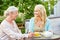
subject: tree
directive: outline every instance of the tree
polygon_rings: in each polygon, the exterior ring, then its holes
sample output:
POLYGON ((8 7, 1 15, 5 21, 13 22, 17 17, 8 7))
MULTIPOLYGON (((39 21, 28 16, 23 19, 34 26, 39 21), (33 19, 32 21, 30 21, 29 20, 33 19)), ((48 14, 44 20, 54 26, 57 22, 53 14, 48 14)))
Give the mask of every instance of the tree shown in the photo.
MULTIPOLYGON (((33 17, 33 14, 35 13, 33 13, 35 5, 40 4, 44 5, 46 9, 47 13, 47 15, 51 15, 49 14, 48 5, 48 1, 44 1, 46 2, 39 0, 0 0, 0 15, 3 15, 5 10, 10 6, 16 6, 19 10, 20 13, 21 11, 24 15, 26 20, 27 19, 31 19, 29 18, 33 17)), ((55 1, 54 0, 50 0, 51 8, 52 11, 54 4, 55 1)))

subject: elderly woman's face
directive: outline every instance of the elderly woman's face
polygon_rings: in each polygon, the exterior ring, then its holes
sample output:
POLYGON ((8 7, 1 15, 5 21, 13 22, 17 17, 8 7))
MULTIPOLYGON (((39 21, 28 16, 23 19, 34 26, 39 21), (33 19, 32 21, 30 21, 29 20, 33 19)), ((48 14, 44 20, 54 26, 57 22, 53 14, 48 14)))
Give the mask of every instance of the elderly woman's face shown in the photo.
POLYGON ((12 11, 11 17, 14 21, 18 15, 18 11, 14 11, 13 13, 12 11))

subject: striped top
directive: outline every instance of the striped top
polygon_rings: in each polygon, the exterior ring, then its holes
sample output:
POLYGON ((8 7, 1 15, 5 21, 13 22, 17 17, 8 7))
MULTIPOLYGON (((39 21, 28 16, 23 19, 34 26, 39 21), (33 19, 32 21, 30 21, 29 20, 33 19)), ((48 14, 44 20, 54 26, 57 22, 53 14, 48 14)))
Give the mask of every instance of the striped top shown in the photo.
POLYGON ((28 37, 28 34, 22 34, 20 30, 18 28, 15 22, 16 21, 13 21, 13 25, 9 24, 6 20, 3 20, 0 26, 0 39, 3 40, 14 40, 19 39, 17 40, 24 38, 24 37, 28 37))

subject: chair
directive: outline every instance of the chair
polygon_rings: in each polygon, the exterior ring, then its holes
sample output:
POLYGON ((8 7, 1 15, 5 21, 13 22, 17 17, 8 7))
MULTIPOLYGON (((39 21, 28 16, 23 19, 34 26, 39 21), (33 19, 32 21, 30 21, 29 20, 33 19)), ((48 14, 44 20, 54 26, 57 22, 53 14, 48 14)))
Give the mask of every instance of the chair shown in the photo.
POLYGON ((49 19, 51 20, 51 24, 53 33, 55 34, 59 34, 60 36, 60 17, 50 17, 49 19))
POLYGON ((28 33, 29 29, 28 26, 29 28, 29 21, 31 20, 27 19, 25 22, 25 33, 28 33))

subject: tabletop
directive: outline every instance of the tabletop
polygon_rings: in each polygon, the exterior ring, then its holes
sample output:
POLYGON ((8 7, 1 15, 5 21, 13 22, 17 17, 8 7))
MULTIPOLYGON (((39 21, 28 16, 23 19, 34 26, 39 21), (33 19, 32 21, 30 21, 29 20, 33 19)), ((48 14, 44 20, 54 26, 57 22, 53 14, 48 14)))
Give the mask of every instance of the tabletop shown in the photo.
POLYGON ((48 38, 44 37, 35 37, 29 38, 25 38, 25 40, 60 40, 60 35, 53 35, 53 36, 48 38))

